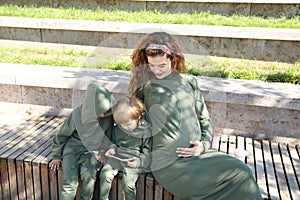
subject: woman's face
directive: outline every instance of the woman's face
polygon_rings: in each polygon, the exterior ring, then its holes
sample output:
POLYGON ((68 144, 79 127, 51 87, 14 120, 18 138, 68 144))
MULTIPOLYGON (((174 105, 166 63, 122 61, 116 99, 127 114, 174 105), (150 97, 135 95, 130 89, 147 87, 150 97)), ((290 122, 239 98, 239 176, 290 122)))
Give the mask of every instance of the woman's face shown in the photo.
POLYGON ((130 132, 134 130, 137 126, 138 124, 138 120, 131 120, 126 123, 118 124, 119 126, 125 130, 130 132))
POLYGON ((172 70, 171 65, 171 61, 167 56, 165 53, 164 56, 159 56, 151 57, 149 56, 147 57, 149 65, 150 70, 151 70, 157 79, 162 79, 171 74, 172 70))

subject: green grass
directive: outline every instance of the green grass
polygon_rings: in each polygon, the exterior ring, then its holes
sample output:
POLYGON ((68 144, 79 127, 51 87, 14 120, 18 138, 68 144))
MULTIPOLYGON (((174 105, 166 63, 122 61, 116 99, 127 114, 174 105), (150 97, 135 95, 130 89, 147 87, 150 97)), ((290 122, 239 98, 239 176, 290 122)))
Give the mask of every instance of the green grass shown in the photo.
MULTIPOLYGON (((234 26, 243 27, 293 28, 300 28, 300 16, 289 19, 283 18, 264 18, 260 17, 235 15, 228 17, 206 13, 195 13, 191 14, 185 13, 180 13, 174 14, 155 11, 139 11, 131 12, 116 10, 118 11, 110 11, 99 9, 94 10, 71 8, 55 8, 26 6, 22 7, 10 5, 11 6, 0 6, 0 16, 22 17, 35 18, 49 18, 56 19, 110 21, 131 22, 156 23, 181 24, 202 25, 234 26)), ((285 82, 289 83, 300 84, 300 63, 290 64, 271 62, 266 62, 238 59, 221 59, 214 57, 210 57, 195 63, 187 61, 189 73, 199 76, 208 76, 226 78, 253 80, 259 80, 273 82, 285 82)), ((3 47, 0 46, 0 62, 59 66, 89 68, 103 68, 117 70, 125 70, 127 71, 131 69, 131 63, 130 58, 108 58, 104 61, 97 60, 97 56, 83 50, 76 50, 67 48, 55 49, 51 48, 3 47), (88 62, 91 57, 92 62, 88 62)))
MULTIPOLYGON (((188 73, 199 76, 205 76, 227 78, 251 80, 259 80, 271 82, 283 82, 296 84, 300 84, 300 63, 291 64, 272 62, 267 62, 239 59, 235 59, 211 57, 206 57, 195 63, 187 58, 188 73)), ((90 68, 96 68, 116 70, 122 70, 129 71, 131 68, 131 61, 129 57, 120 57, 116 58, 114 57, 106 58, 106 60, 100 59, 97 60, 97 55, 84 50, 77 50, 66 48, 61 48, 60 50, 43 47, 38 48, 18 47, 0 47, 0 62, 6 63, 42 65, 63 66, 67 67, 90 68)))
POLYGON ((133 12, 116 10, 117 11, 111 11, 100 9, 95 10, 71 8, 58 8, 42 7, 26 6, 22 7, 13 5, 8 5, 4 6, 0 6, 0 16, 20 17, 35 18, 48 18, 57 19, 80 20, 114 21, 125 22, 159 23, 176 24, 205 25, 231 26, 244 27, 256 27, 279 28, 300 28, 300 15, 290 19, 286 19, 285 17, 277 18, 267 18, 251 16, 234 15, 229 17, 214 14, 214 15, 207 12, 195 13, 191 14, 187 13, 178 13, 174 14, 155 11, 137 11, 133 12))

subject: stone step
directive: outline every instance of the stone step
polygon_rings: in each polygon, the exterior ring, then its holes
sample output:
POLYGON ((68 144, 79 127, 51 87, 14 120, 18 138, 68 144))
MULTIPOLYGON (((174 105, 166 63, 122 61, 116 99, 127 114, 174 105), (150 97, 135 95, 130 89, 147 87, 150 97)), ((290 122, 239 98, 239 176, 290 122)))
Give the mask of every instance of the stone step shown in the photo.
POLYGON ((103 0, 87 0, 83 1, 73 0, 54 0, 50 1, 38 0, 28 0, 24 1, 10 0, 1 0, 0 5, 6 4, 27 5, 47 6, 54 7, 73 7, 94 9, 98 7, 104 9, 113 9, 133 11, 150 10, 155 10, 172 13, 179 12, 187 12, 191 13, 196 12, 209 12, 213 14, 219 14, 229 16, 233 14, 250 15, 269 17, 280 17, 284 16, 290 18, 300 14, 300 0, 226 0, 109 0, 111 1, 103 0))
POLYGON ((118 22, 75 20, 42 19, 30 18, 8 17, 0 17, 0 39, 11 40, 18 40, 51 43, 73 44, 80 45, 108 47, 130 49, 134 48, 143 35, 156 31, 164 31, 173 35, 179 42, 182 46, 185 54, 193 54, 198 55, 249 59, 253 60, 272 61, 291 63, 298 62, 300 58, 300 29, 268 28, 258 28, 215 26, 168 24, 142 23, 118 22))
MULTIPOLYGON (((229 133, 251 134, 263 138, 271 138, 275 136, 295 137, 299 137, 300 119, 300 85, 281 83, 268 83, 260 81, 253 81, 215 78, 207 77, 197 77, 200 88, 207 103, 215 128, 221 127, 229 133)), ((126 95, 128 85, 130 77, 130 73, 125 71, 108 70, 98 69, 84 69, 68 67, 39 66, 33 65, 14 64, 0 63, 0 113, 6 113, 8 104, 13 107, 18 113, 22 112, 31 115, 39 114, 66 115, 73 108, 79 105, 84 95, 84 91, 89 83, 97 83, 106 87, 118 97, 126 95)), ((3 117, 7 116, 2 114, 3 117)))

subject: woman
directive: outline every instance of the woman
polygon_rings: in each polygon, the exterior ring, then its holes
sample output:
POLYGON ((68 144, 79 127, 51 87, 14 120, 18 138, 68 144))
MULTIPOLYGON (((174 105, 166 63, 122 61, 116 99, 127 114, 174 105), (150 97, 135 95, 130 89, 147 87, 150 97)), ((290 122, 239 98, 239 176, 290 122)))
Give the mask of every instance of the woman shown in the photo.
POLYGON ((133 69, 129 88, 129 92, 144 101, 146 107, 149 112, 152 125, 153 140, 151 169, 154 176, 161 185, 176 196, 182 199, 204 199, 255 200, 262 199, 259 189, 248 166, 239 160, 226 154, 210 149, 212 136, 211 120, 202 95, 199 89, 197 81, 193 76, 185 74, 186 72, 185 60, 180 47, 172 36, 164 32, 156 32, 144 36, 132 54, 133 69))

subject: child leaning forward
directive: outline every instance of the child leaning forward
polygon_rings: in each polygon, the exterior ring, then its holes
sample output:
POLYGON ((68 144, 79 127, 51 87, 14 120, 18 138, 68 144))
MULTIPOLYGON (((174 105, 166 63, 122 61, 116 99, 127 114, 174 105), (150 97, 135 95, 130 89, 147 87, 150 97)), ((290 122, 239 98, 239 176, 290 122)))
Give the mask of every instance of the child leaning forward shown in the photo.
POLYGON ((100 175, 100 200, 108 200, 111 187, 112 181, 119 171, 123 171, 122 182, 126 200, 131 200, 136 199, 136 182, 141 172, 149 167, 150 161, 151 136, 150 123, 144 118, 145 112, 144 105, 137 99, 129 97, 122 97, 112 111, 114 120, 116 125, 113 127, 112 134, 112 140, 113 144, 109 150, 104 154, 108 159, 102 169, 100 175))

